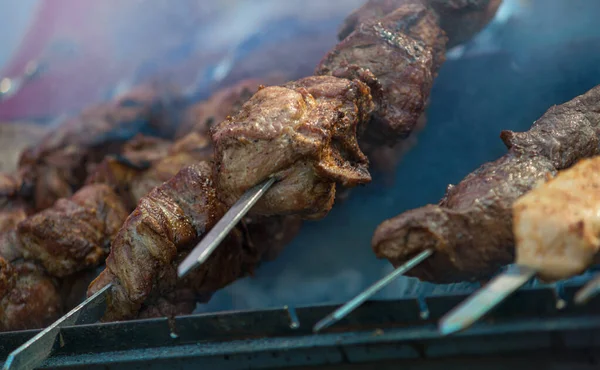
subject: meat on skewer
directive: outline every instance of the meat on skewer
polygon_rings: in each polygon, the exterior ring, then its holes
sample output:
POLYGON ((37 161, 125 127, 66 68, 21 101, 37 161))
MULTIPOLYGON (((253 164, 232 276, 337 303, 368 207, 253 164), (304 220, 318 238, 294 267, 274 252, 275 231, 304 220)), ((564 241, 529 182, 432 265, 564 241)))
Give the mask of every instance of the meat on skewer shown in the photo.
POLYGON ((280 86, 262 88, 246 103, 238 114, 222 122, 213 129, 213 140, 215 147, 216 182, 221 199, 228 205, 232 205, 246 190, 273 175, 280 179, 255 206, 251 212, 264 215, 285 214, 300 214, 306 217, 316 218, 324 216, 333 206, 336 181, 346 186, 370 182, 370 175, 367 169, 368 161, 361 151, 356 140, 356 133, 366 121, 372 105, 368 87, 357 79, 353 81, 326 76, 318 77, 314 76, 280 86))
MULTIPOLYGON (((279 179, 252 210, 256 213, 267 214, 297 213, 309 218, 318 218, 327 214, 333 202, 336 182, 345 185, 364 184, 370 180, 364 155, 360 149, 351 143, 360 142, 362 146, 392 145, 410 134, 424 111, 434 77, 443 61, 447 38, 440 25, 440 15, 426 3, 413 1, 382 10, 382 18, 364 20, 322 60, 315 73, 322 78, 311 77, 299 81, 306 86, 290 83, 280 87, 270 87, 259 91, 243 107, 239 114, 215 126, 212 131, 215 144, 216 182, 220 199, 230 206, 247 190, 274 175, 279 179), (308 136, 305 131, 311 117, 320 114, 322 125, 314 127, 308 136), (342 112, 327 109, 323 104, 331 104, 335 99, 346 102, 342 112), (324 168, 323 163, 329 161, 330 154, 334 160, 324 168), (336 142, 345 141, 342 151, 336 142), (343 94, 344 90, 352 91, 351 95, 343 94), (272 124, 275 119, 284 124, 272 124), (338 129, 340 118, 343 130, 338 129), (306 144, 314 145, 311 150, 306 144), (307 94, 297 88, 304 88, 307 94), (314 99, 316 104, 309 104, 314 99)), ((468 12, 481 15, 480 7, 468 8, 468 12)), ((492 5, 490 13, 496 12, 492 5)))
POLYGON ((556 177, 530 191, 517 200, 513 206, 513 225, 516 247, 516 263, 534 268, 540 278, 546 281, 552 281, 564 279, 583 273, 593 262, 600 248, 600 157, 581 160, 571 168, 558 172, 556 177))
MULTIPOLYGON (((154 189, 141 199, 135 211, 128 217, 112 245, 106 268, 90 286, 88 294, 92 294, 110 282, 114 285, 109 295, 108 306, 104 319, 108 321, 126 319, 157 314, 182 313, 184 308, 188 314, 198 301, 206 301, 213 292, 238 279, 251 273, 263 256, 270 256, 294 235, 298 227, 288 227, 281 231, 282 236, 274 241, 255 240, 252 235, 262 236, 265 232, 259 233, 256 228, 268 227, 269 223, 259 220, 255 226, 246 227, 244 223, 237 227, 205 265, 182 280, 177 279, 176 266, 190 250, 226 211, 224 205, 217 199, 211 177, 212 169, 208 163, 202 162, 184 168, 174 177, 154 189)), ((298 223, 293 218, 281 223, 285 227, 287 222, 298 223)))
MULTIPOLYGON (((104 320, 130 318, 166 305, 176 311, 183 306, 169 298, 170 305, 161 304, 164 297, 179 290, 179 285, 194 286, 185 296, 208 294, 244 275, 255 266, 262 252, 244 246, 247 240, 238 228, 199 270, 182 282, 177 283, 175 268, 183 253, 200 240, 232 203, 249 188, 274 175, 279 180, 253 209, 255 215, 278 215, 295 214, 307 218, 323 217, 332 206, 336 183, 354 185, 369 182, 367 161, 358 145, 358 134, 368 129, 374 108, 383 117, 388 117, 387 107, 391 104, 383 100, 385 93, 390 94, 393 84, 402 85, 402 70, 394 70, 393 80, 386 80, 385 66, 374 65, 379 76, 370 72, 371 66, 349 63, 351 46, 332 53, 319 69, 321 76, 309 77, 283 85, 262 88, 243 105, 240 112, 226 119, 211 129, 215 150, 215 165, 213 169, 206 163, 189 166, 142 198, 137 207, 125 223, 112 246, 106 269, 91 285, 88 294, 92 294, 108 284, 114 284, 108 295, 109 306, 104 320)), ((410 118, 395 125, 397 138, 407 134, 421 115, 434 72, 443 58, 444 36, 431 10, 421 5, 400 8, 383 22, 372 25, 376 32, 367 33, 370 42, 375 43, 371 57, 397 52, 401 58, 411 59, 422 68, 408 64, 420 71, 423 81, 412 80, 412 86, 421 84, 425 93, 417 93, 417 103, 409 102, 410 118), (400 28, 395 26, 404 21, 408 27, 400 28), (415 55, 415 48, 424 55, 415 55)), ((362 44, 355 47, 359 57, 362 44)), ((366 63, 373 58, 356 59, 366 63)))
POLYGON ((438 204, 410 210, 382 223, 375 232, 372 242, 373 249, 378 257, 388 259, 395 267, 426 249, 433 249, 437 253, 408 273, 413 276, 429 281, 445 283, 486 278, 495 273, 500 267, 514 261, 514 246, 512 208, 514 202, 547 176, 572 166, 578 160, 599 154, 600 115, 597 110, 600 105, 600 85, 566 103, 551 108, 525 132, 503 131, 501 137, 508 149, 508 153, 494 162, 486 163, 466 177, 457 186, 449 186, 445 196, 438 204))
POLYGON ((175 126, 169 116, 173 98, 159 89, 143 86, 121 97, 115 101, 98 105, 85 110, 80 115, 61 124, 55 129, 46 134, 39 144, 24 151, 20 157, 18 175, 21 182, 20 195, 31 203, 34 210, 42 210, 51 206, 57 199, 68 197, 82 185, 87 175, 88 166, 101 161, 105 154, 118 152, 123 143, 139 132, 147 132, 159 135, 171 135, 169 131, 175 126))
POLYGON ((51 278, 36 264, 24 261, 17 261, 12 263, 0 256, 0 331, 11 331, 29 329, 42 327, 54 321, 62 312, 62 303, 56 282, 51 278))
POLYGON ((18 224, 16 230, 16 235, 20 243, 22 252, 25 258, 37 261, 52 275, 58 277, 64 277, 101 264, 109 250, 110 244, 112 240, 127 216, 127 212, 120 198, 106 185, 98 184, 83 187, 70 198, 61 198, 50 208, 29 217, 18 224))
POLYGON ((427 5, 434 9, 439 19, 440 25, 445 32, 449 39, 447 47, 450 48, 469 40, 474 35, 486 26, 493 17, 501 4, 503 0, 369 0, 367 3, 347 17, 338 34, 340 40, 346 38, 349 34, 357 29, 360 24, 367 21, 381 18, 403 5, 420 4, 427 5))

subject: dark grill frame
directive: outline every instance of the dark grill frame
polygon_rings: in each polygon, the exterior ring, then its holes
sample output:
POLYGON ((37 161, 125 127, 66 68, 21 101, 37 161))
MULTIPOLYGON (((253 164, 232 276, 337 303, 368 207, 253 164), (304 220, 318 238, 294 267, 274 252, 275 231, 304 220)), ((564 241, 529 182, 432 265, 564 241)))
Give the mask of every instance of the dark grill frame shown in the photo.
MULTIPOLYGON (((423 298, 411 298, 389 301, 370 301, 334 327, 318 335, 311 334, 311 326, 337 306, 311 306, 294 309, 301 324, 298 329, 291 329, 289 308, 194 315, 178 317, 171 322, 166 318, 64 327, 55 345, 55 354, 45 362, 44 368, 169 368, 184 369, 205 366, 218 369, 235 368, 261 369, 294 366, 370 363, 385 360, 395 360, 395 365, 435 363, 443 359, 465 359, 475 357, 481 366, 497 365, 512 356, 536 356, 573 357, 591 366, 600 356, 600 321, 600 297, 579 308, 569 303, 561 310, 557 308, 558 291, 552 287, 540 287, 520 290, 485 319, 466 332, 442 338, 435 327, 439 318, 468 296, 464 293, 423 298), (423 320, 424 307, 430 315, 423 320)), ((0 334, 0 357, 5 358, 9 352, 39 331, 31 330, 0 334)), ((565 286, 560 295, 569 302, 580 285, 565 286)))

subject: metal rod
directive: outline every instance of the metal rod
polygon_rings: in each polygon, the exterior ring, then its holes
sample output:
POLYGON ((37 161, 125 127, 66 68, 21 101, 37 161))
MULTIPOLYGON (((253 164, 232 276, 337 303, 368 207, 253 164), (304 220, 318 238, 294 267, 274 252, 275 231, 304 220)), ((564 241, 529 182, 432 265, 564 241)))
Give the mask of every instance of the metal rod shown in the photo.
POLYGON ((507 271, 499 275, 493 279, 485 286, 480 289, 459 305, 444 316, 440 321, 439 330, 442 335, 447 335, 467 328, 482 317, 489 312, 536 275, 536 270, 525 266, 516 265, 514 270, 507 271))
POLYGON ((371 297, 398 277, 402 275, 414 267, 433 254, 434 250, 427 249, 397 268, 362 292, 332 313, 321 320, 313 327, 313 332, 316 333, 334 324, 346 316, 371 297))
POLYGON ((51 354, 54 349, 57 337, 59 335, 61 327, 97 322, 101 317, 105 309, 106 295, 112 284, 108 284, 62 317, 9 354, 4 364, 3 370, 26 370, 33 369, 41 365, 51 354))
POLYGON ((246 191, 240 198, 205 236, 202 240, 183 261, 178 267, 178 275, 180 278, 184 276, 196 267, 204 263, 222 241, 241 219, 275 182, 275 178, 272 177, 264 182, 246 191))
POLYGON ((574 302, 578 305, 584 304, 594 297, 600 293, 600 276, 597 276, 590 281, 585 284, 581 289, 577 291, 574 297, 574 302))

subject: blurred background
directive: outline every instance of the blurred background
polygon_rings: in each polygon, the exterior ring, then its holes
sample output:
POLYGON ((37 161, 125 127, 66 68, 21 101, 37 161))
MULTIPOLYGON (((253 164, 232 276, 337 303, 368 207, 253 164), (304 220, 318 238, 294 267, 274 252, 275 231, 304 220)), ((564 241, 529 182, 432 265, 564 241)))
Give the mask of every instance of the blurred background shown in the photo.
MULTIPOLYGON (((434 85, 426 128, 418 136, 416 145, 390 174, 375 174, 374 184, 355 190, 347 201, 337 206, 325 220, 305 223, 300 237, 293 241, 277 260, 261 266, 254 277, 244 279, 217 293, 210 302, 197 308, 201 311, 260 308, 287 305, 302 305, 345 301, 391 270, 389 263, 375 259, 370 247, 371 234, 381 221, 408 209, 439 201, 448 184, 457 182, 482 163, 502 155, 506 150, 498 137, 501 129, 524 130, 550 106, 562 103, 600 83, 600 27, 595 26, 600 9, 600 1, 576 0, 505 0, 493 22, 473 40, 448 52, 448 59, 434 85)), ((0 0, 0 90, 4 78, 13 80, 27 72, 27 66, 38 66, 38 75, 0 103, 0 145, 3 149, 1 165, 9 169, 21 147, 33 141, 61 115, 75 114, 85 106, 111 98, 139 83, 156 80, 180 86, 191 100, 203 100, 218 89, 249 77, 260 77, 274 71, 285 71, 292 79, 308 75, 328 49, 335 44, 337 28, 345 17, 365 0, 301 1, 257 0, 178 0, 85 1, 71 0, 0 0)), ((378 295, 383 298, 473 289, 478 284, 435 286, 404 277, 378 295)))

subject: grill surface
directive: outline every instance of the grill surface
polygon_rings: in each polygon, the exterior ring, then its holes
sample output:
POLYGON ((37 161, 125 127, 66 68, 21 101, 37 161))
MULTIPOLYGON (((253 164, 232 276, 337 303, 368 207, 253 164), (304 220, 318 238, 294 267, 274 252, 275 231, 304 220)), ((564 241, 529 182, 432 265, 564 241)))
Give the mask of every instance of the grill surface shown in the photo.
MULTIPOLYGON (((390 301, 372 301, 361 307, 338 325, 322 334, 312 335, 311 328, 314 323, 332 310, 335 306, 315 306, 295 309, 301 326, 297 329, 291 329, 289 312, 287 308, 197 315, 176 318, 171 324, 166 318, 130 322, 87 325, 65 328, 55 346, 55 355, 43 364, 45 368, 141 368, 168 368, 184 369, 205 366, 222 369, 235 368, 262 369, 287 366, 354 364, 394 359, 397 366, 407 363, 434 366, 442 359, 452 358, 456 361, 476 361, 473 366, 497 366, 505 360, 514 361, 515 357, 548 356, 556 360, 575 359, 584 365, 600 360, 600 298, 581 308, 570 305, 561 310, 556 308, 557 292, 551 288, 530 288, 520 291, 504 303, 487 318, 466 332, 450 337, 439 337, 435 322, 467 295, 449 295, 420 299, 405 299, 390 301)), ((4 357, 14 348, 38 331, 0 334, 0 356, 4 357)), ((564 288, 564 298, 569 302, 579 285, 571 285, 564 288)))

